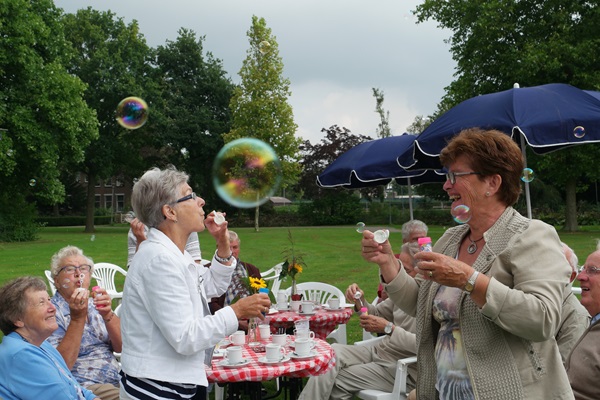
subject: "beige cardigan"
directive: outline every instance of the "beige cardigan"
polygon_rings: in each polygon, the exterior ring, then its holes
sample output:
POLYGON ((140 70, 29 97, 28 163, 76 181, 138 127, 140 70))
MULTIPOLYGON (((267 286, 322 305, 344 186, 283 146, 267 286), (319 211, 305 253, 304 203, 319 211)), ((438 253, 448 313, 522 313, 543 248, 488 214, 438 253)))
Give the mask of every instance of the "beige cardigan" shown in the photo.
MULTIPOLYGON (((554 337, 560 323, 563 291, 569 280, 570 268, 562 252, 559 238, 554 228, 540 221, 526 219, 509 206, 495 224, 484 234, 486 243, 472 267, 491 278, 487 292, 485 305, 481 310, 465 293, 461 298, 460 311, 461 319, 460 324, 468 370, 476 399, 488 400, 525 399, 574 399, 554 337)), ((418 399, 437 399, 435 358, 434 354, 437 332, 432 315, 432 302, 440 284, 420 279, 413 279, 401 269, 393 281, 384 286, 394 302, 408 313, 417 316, 418 373, 417 392, 418 399)), ((461 225, 447 230, 434 247, 434 251, 454 257, 462 240, 469 230, 468 225, 461 225)))

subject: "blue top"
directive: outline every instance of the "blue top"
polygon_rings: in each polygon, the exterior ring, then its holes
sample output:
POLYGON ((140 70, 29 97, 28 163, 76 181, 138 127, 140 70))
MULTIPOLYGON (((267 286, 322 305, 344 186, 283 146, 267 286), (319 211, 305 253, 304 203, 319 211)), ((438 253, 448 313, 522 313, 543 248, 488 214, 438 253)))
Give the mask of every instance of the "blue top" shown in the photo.
MULTIPOLYGON (((79 353, 71 372, 78 382, 85 387, 95 384, 108 383, 119 386, 119 365, 115 357, 106 327, 101 315, 96 309, 92 299, 88 299, 88 319, 85 325, 80 345, 79 353)), ((59 328, 46 340, 56 348, 62 340, 71 321, 70 309, 67 301, 57 291, 50 301, 56 306, 56 321, 59 328)))
POLYGON ((89 400, 98 398, 91 392, 79 385, 68 369, 64 360, 58 351, 46 341, 39 347, 25 341, 15 331, 4 337, 0 347, 0 398, 7 400, 25 400, 29 399, 48 400, 64 399, 89 400))

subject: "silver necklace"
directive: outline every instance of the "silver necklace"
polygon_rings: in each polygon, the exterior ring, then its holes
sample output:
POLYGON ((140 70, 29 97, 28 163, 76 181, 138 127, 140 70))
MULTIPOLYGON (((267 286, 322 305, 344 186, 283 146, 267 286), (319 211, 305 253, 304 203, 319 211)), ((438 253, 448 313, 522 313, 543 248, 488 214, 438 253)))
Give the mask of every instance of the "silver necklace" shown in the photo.
POLYGON ((480 239, 474 240, 472 240, 469 234, 468 238, 470 242, 471 242, 467 248, 467 252, 470 254, 474 254, 477 250, 477 245, 476 243, 482 240, 484 238, 483 235, 480 239))

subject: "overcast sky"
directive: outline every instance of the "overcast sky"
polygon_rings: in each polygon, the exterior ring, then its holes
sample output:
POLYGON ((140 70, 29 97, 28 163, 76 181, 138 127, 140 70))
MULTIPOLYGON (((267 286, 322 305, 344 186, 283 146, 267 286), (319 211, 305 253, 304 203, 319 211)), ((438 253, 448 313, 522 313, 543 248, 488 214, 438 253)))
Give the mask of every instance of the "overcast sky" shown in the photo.
POLYGON ((235 83, 240 82, 238 74, 249 46, 247 32, 250 28, 252 15, 263 17, 276 38, 284 66, 284 76, 290 80, 292 94, 289 101, 293 108, 295 122, 299 126, 297 134, 315 144, 323 137, 321 130, 335 124, 349 129, 355 134, 363 134, 375 138, 379 117, 375 110, 375 100, 372 94, 372 87, 382 89, 385 97, 384 108, 390 112, 390 123, 393 135, 398 135, 405 131, 417 115, 431 115, 444 93, 444 88, 451 82, 455 64, 444 41, 451 33, 437 28, 435 22, 417 24, 411 12, 420 1, 414 0, 216 0, 55 0, 55 4, 67 12, 90 6, 98 10, 110 10, 128 23, 135 19, 150 46, 164 45, 167 40, 175 40, 180 27, 191 29, 199 36, 205 36, 204 48, 223 62, 224 68, 235 83))

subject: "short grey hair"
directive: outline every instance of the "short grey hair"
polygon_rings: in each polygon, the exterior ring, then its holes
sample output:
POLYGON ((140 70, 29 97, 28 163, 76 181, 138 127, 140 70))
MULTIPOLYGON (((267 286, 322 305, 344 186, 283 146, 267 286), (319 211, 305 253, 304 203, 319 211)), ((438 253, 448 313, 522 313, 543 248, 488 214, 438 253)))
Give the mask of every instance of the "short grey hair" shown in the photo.
POLYGON ((402 237, 403 239, 407 239, 410 235, 410 233, 416 230, 417 231, 422 231, 426 233, 427 235, 428 229, 427 225, 423 222, 419 220, 413 219, 403 224, 401 229, 402 233, 402 237))
POLYGON ((230 243, 236 241, 241 244, 241 241, 238 235, 235 231, 229 230, 228 231, 229 235, 229 239, 230 243))
POLYGON ((28 291, 47 291, 46 283, 40 277, 27 276, 14 279, 6 283, 0 289, 0 329, 5 336, 17 329, 14 322, 23 318, 28 307, 27 298, 28 291))
POLYGON ((578 258, 574 251, 567 244, 563 242, 561 242, 563 253, 573 271, 577 272, 578 270, 578 258))
POLYGON ((131 199, 132 207, 138 219, 148 227, 156 228, 166 219, 161 208, 167 204, 172 204, 176 202, 178 198, 180 186, 188 182, 189 177, 186 173, 178 171, 175 167, 170 166, 165 169, 153 168, 145 172, 141 178, 134 184, 131 199))
POLYGON ((68 257, 76 256, 80 256, 86 259, 86 263, 90 265, 90 274, 93 274, 94 264, 93 260, 89 257, 85 255, 81 249, 75 246, 66 246, 61 249, 56 253, 52 256, 51 261, 50 269, 53 277, 55 277, 59 274, 59 270, 63 267, 59 264, 61 264, 62 260, 68 257))

